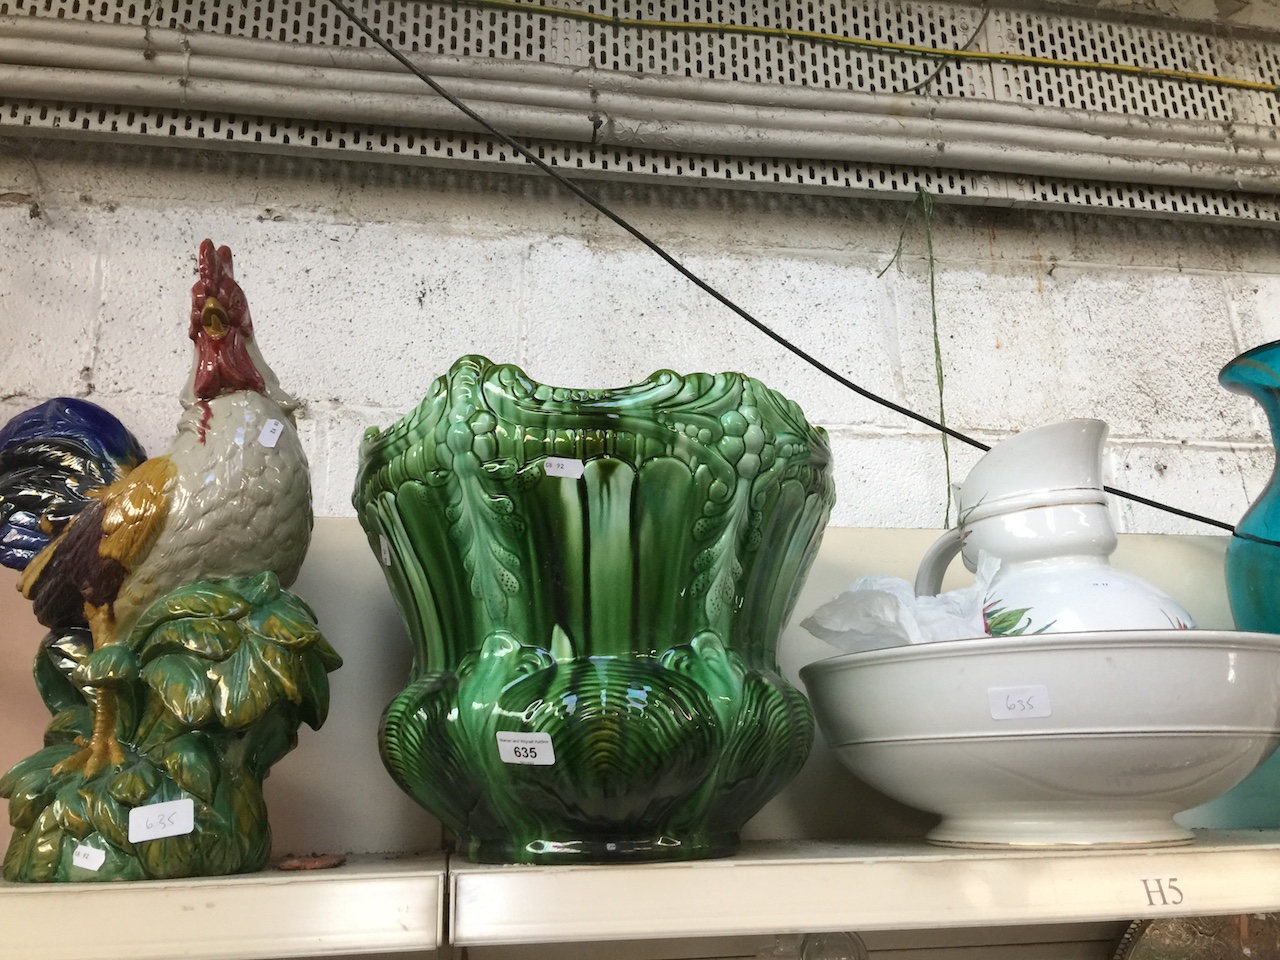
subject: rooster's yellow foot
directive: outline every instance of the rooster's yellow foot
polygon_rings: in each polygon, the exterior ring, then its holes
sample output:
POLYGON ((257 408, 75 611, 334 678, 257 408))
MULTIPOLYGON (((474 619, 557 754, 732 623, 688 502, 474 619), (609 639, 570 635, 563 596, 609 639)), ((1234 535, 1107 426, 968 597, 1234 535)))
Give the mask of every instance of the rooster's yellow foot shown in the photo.
POLYGON ((80 770, 84 780, 92 779, 105 770, 123 765, 127 758, 115 735, 93 737, 86 743, 83 738, 77 738, 75 742, 84 748, 59 762, 52 770, 54 777, 80 770))

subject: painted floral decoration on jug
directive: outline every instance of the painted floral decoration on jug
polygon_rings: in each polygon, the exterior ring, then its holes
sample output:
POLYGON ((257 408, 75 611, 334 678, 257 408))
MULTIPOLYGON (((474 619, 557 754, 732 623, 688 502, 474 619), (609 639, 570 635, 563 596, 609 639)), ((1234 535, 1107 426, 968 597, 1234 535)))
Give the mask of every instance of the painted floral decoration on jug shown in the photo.
POLYGON ((418 651, 410 684, 387 708, 381 732, 382 757, 398 784, 454 832, 460 852, 476 860, 541 862, 705 857, 733 853, 741 826, 802 767, 811 743, 814 722, 807 701, 777 673, 776 643, 814 556, 834 499, 825 432, 808 424, 798 407, 750 377, 660 372, 632 388, 575 391, 536 384, 518 368, 468 355, 434 384, 419 407, 391 428, 365 436, 354 501, 418 651))
POLYGON ((189 330, 196 354, 175 441, 166 453, 147 460, 133 436, 107 411, 79 399, 54 399, 15 417, 0 432, 0 561, 23 571, 18 584, 49 631, 35 657, 35 684, 52 714, 43 749, 0 776, 14 832, 4 862, 5 879, 18 881, 147 879, 232 873, 262 868, 271 849, 261 783, 272 764, 294 746, 301 722, 319 728, 328 710, 328 672, 341 665, 305 603, 283 589, 295 579, 309 543, 312 521, 308 467, 292 419, 295 402, 283 392, 257 350, 245 296, 232 276, 231 252, 206 240, 201 246, 189 330))

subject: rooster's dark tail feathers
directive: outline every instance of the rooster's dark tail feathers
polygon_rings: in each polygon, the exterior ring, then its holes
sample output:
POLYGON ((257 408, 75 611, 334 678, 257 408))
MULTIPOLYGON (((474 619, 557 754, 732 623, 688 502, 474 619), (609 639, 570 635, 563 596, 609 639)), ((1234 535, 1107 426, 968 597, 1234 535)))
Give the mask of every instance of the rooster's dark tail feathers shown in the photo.
POLYGON ((94 403, 72 398, 54 398, 17 415, 0 429, 0 564, 20 570, 61 531, 68 521, 83 509, 91 491, 111 483, 127 474, 147 457, 134 435, 115 417, 94 403))

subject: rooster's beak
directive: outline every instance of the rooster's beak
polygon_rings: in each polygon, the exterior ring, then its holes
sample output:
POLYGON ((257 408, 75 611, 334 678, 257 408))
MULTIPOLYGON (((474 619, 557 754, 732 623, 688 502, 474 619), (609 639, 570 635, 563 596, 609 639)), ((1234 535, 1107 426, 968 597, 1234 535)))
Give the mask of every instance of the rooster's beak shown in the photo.
POLYGON ((213 296, 207 298, 201 313, 201 323, 206 334, 215 340, 219 340, 226 336, 229 329, 227 314, 221 303, 213 296))

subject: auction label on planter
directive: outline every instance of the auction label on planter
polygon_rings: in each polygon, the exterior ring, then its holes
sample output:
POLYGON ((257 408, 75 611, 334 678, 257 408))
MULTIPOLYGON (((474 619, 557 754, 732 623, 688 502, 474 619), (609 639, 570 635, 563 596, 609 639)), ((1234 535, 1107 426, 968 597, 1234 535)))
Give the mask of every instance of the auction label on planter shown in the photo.
POLYGON ((547 476, 564 477, 577 480, 583 476, 585 468, 584 461, 577 459, 558 457, 547 457, 544 463, 544 470, 547 476))
POLYGON ((130 809, 128 838, 131 843, 189 834, 194 830, 194 802, 190 797, 177 800, 156 803, 130 809))
POLYGON ((551 736, 546 733, 498 732, 496 735, 500 758, 505 764, 554 765, 555 759, 551 736))

